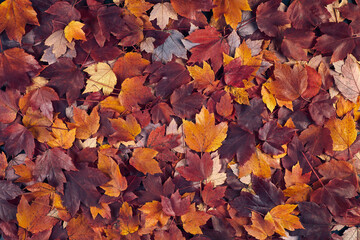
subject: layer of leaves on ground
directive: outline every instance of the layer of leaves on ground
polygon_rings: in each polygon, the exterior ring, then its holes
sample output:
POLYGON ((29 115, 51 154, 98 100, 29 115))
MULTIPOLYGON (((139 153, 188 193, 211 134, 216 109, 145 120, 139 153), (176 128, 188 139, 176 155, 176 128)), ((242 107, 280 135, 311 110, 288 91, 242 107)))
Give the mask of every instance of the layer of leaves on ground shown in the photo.
POLYGON ((358 1, 320 0, 292 0, 286 6, 279 0, 174 0, 168 1, 146 0, 5 0, 0 3, 0 143, 0 231, 4 239, 195 239, 278 239, 283 236, 294 235, 302 239, 358 239, 360 235, 356 225, 360 224, 360 204, 358 183, 360 139, 358 133, 360 82, 360 9, 358 1))

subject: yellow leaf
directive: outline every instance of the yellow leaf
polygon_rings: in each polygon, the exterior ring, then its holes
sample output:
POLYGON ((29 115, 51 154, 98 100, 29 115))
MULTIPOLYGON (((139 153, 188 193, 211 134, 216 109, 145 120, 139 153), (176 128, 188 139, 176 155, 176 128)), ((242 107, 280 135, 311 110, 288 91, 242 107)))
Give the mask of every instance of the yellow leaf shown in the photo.
POLYGON ((133 153, 133 155, 131 159, 130 160, 130 164, 135 167, 138 171, 142 172, 145 174, 150 173, 148 174, 162 173, 162 172, 157 161, 153 159, 158 153, 157 151, 149 148, 136 148, 133 153))
POLYGON ((126 178, 122 175, 120 171, 119 166, 111 157, 107 155, 107 149, 101 149, 98 153, 98 169, 104 173, 110 176, 111 180, 105 184, 100 187, 105 190, 105 194, 109 196, 116 197, 120 195, 121 191, 124 191, 127 187, 127 182, 126 178))
POLYGON ((264 219, 259 213, 252 211, 251 219, 252 223, 252 225, 244 225, 245 230, 252 236, 260 240, 265 240, 268 236, 272 236, 274 234, 275 226, 274 220, 273 220, 270 215, 269 217, 264 219))
POLYGON ((206 213, 207 212, 200 211, 196 211, 195 203, 193 203, 190 207, 188 212, 185 214, 181 216, 181 220, 183 223, 183 227, 186 232, 196 235, 197 234, 201 234, 203 233, 201 229, 200 230, 200 226, 204 225, 211 217, 212 216, 206 213))
POLYGON ((290 204, 293 203, 308 201, 309 197, 309 195, 312 189, 311 188, 309 185, 302 183, 298 183, 296 184, 291 186, 283 190, 285 196, 290 198, 285 202, 290 204))
POLYGON ((346 113, 350 112, 354 107, 356 105, 352 102, 346 99, 341 95, 340 96, 336 104, 336 112, 338 117, 343 117, 346 113))
POLYGON ((40 25, 37 18, 37 14, 33 8, 31 1, 27 0, 5 0, 0 5, 0 33, 6 30, 7 35, 10 40, 16 40, 17 42, 21 42, 22 37, 25 33, 25 25, 28 23, 35 25, 40 25))
POLYGON ((116 131, 115 133, 110 136, 112 137, 119 141, 131 141, 135 140, 135 137, 141 132, 141 128, 137 121, 133 115, 128 115, 125 120, 121 118, 115 119, 110 119, 112 126, 116 131))
POLYGON ((159 221, 161 225, 161 226, 165 226, 168 221, 171 218, 163 212, 161 203, 158 201, 153 200, 155 201, 149 202, 148 202, 140 208, 139 209, 144 215, 145 213, 145 228, 148 228, 156 226, 159 221))
POLYGON ((61 119, 55 119, 54 123, 52 126, 52 131, 51 135, 55 138, 52 140, 47 142, 48 145, 53 148, 57 147, 61 147, 62 148, 67 149, 71 148, 75 139, 76 131, 76 129, 68 130, 68 129, 61 119))
POLYGON ((30 107, 31 108, 28 108, 22 120, 24 125, 33 135, 39 142, 46 142, 52 140, 53 138, 51 135, 49 130, 46 129, 52 125, 52 121, 51 121, 46 117, 38 110, 34 110, 30 107))
POLYGON ((137 17, 141 17, 142 15, 146 13, 146 11, 150 9, 153 5, 153 4, 146 2, 143 0, 125 0, 125 5, 128 10, 134 15, 137 17))
POLYGON ((265 158, 269 157, 266 154, 262 153, 260 149, 256 148, 256 149, 255 153, 253 153, 249 160, 243 165, 239 166, 239 173, 238 177, 241 178, 251 173, 252 173, 257 176, 263 178, 270 178, 271 176, 271 170, 269 165, 265 158))
POLYGON ((74 129, 72 128, 76 128, 76 138, 81 139, 86 139, 90 138, 91 135, 96 133, 100 125, 99 123, 100 119, 98 112, 98 106, 94 107, 90 115, 88 115, 86 111, 76 107, 75 106, 73 110, 74 114, 73 118, 75 122, 76 123, 68 123, 69 128, 74 129))
POLYGON ((242 11, 251 11, 251 9, 249 5, 247 0, 215 0, 214 3, 216 6, 213 10, 215 20, 217 21, 223 14, 224 16, 227 24, 228 24, 234 29, 236 29, 239 22, 241 22, 242 16, 242 11))
POLYGON ((292 167, 292 171, 290 172, 289 170, 285 169, 285 175, 284 179, 286 184, 286 187, 299 183, 303 183, 305 184, 309 183, 311 175, 311 172, 310 172, 303 174, 302 169, 299 164, 299 162, 297 162, 297 164, 292 167))
POLYGON ((297 206, 298 205, 289 204, 285 204, 283 205, 279 205, 275 207, 270 210, 265 217, 265 220, 269 214, 275 222, 275 232, 276 232, 282 236, 286 236, 286 232, 285 229, 292 231, 296 229, 302 229, 304 228, 301 223, 298 217, 293 214, 291 214, 297 206))
POLYGON ((119 100, 118 97, 110 96, 106 97, 104 100, 100 102, 100 106, 103 108, 106 108, 111 109, 119 113, 123 113, 126 110, 124 106, 121 105, 119 100))
POLYGON ((85 24, 82 23, 77 21, 72 21, 65 27, 64 31, 65 37, 68 41, 68 42, 72 42, 73 39, 78 40, 82 40, 86 41, 86 39, 84 31, 83 32, 82 28, 85 24))
POLYGON ((122 206, 119 211, 119 219, 118 217, 119 223, 119 230, 121 231, 120 233, 121 235, 125 235, 133 233, 137 231, 139 227, 139 222, 137 216, 133 216, 133 211, 131 207, 127 202, 123 202, 122 206))
POLYGON ((104 95, 108 95, 113 92, 114 87, 117 83, 117 79, 115 74, 107 63, 99 62, 101 63, 96 63, 86 68, 84 71, 88 73, 91 77, 87 80, 87 84, 85 89, 83 93, 94 92, 96 92, 103 88, 103 91, 104 95))
POLYGON ((98 214, 104 218, 110 219, 111 217, 111 210, 107 203, 100 202, 100 207, 92 206, 90 206, 90 211, 93 218, 94 220, 98 214))
POLYGON ((254 69, 251 75, 252 75, 249 79, 249 80, 253 79, 254 74, 257 72, 261 65, 262 59, 262 54, 252 57, 251 50, 247 45, 245 41, 243 41, 241 45, 236 49, 235 54, 235 58, 240 58, 241 60, 241 64, 253 67, 254 69))
POLYGON ((201 91, 202 90, 207 89, 204 91, 210 91, 214 88, 215 88, 219 81, 215 81, 215 75, 211 67, 207 62, 203 61, 203 68, 200 67, 196 65, 194 66, 187 66, 188 72, 189 70, 190 75, 194 80, 194 87, 201 91))
POLYGON ((328 120, 325 124, 325 127, 329 129, 331 133, 331 137, 333 141, 333 150, 336 151, 342 151, 348 149, 351 145, 356 139, 357 136, 356 125, 354 120, 350 114, 347 114, 342 120, 338 119, 337 118, 328 120))
POLYGON ((276 106, 276 101, 275 97, 271 94, 267 88, 263 85, 261 89, 261 93, 263 102, 265 103, 268 109, 272 112, 276 106))
POLYGON ((241 88, 229 86, 225 86, 224 90, 227 92, 228 92, 233 95, 235 101, 240 104, 250 105, 248 92, 247 92, 245 88, 241 88))
POLYGON ((185 141, 188 146, 193 150, 200 152, 211 152, 217 150, 221 146, 227 135, 227 130, 228 128, 227 123, 223 122, 215 126, 215 119, 214 114, 209 112, 204 106, 200 113, 196 115, 196 123, 190 122, 192 121, 183 120, 183 125, 185 137, 185 141))

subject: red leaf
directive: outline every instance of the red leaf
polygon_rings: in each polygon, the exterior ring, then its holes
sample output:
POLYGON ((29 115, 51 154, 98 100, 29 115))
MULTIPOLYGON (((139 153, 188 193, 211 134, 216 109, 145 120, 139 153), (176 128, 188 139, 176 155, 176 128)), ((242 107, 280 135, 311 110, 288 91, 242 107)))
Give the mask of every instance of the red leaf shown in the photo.
POLYGON ((260 30, 269 36, 274 37, 278 35, 279 31, 279 27, 290 23, 287 13, 283 12, 277 10, 281 2, 281 0, 272 0, 274 1, 270 1, 263 3, 262 3, 257 7, 256 16, 256 21, 258 26, 260 30))
POLYGON ((185 214, 189 211, 190 203, 190 196, 184 197, 186 198, 181 198, 181 196, 177 190, 174 194, 172 194, 170 198, 165 197, 161 195, 161 204, 163 208, 164 213, 165 213, 170 216, 180 216, 185 214))
POLYGON ((34 152, 35 145, 34 138, 31 132, 26 128, 24 126, 17 123, 13 123, 15 124, 10 125, 3 130, 0 134, 2 142, 3 141, 5 141, 5 150, 8 155, 14 156, 18 154, 19 154, 23 149, 30 159, 33 156, 34 152))
POLYGON ((39 73, 41 69, 41 67, 33 56, 26 53, 23 49, 17 48, 11 48, 0 53, 0 86, 6 85, 12 88, 17 89, 24 92, 26 86, 30 85, 31 81, 30 77, 33 77, 39 73))
POLYGON ((182 166, 175 169, 181 174, 179 175, 183 176, 186 180, 191 181, 200 181, 205 180, 211 175, 213 167, 213 162, 209 153, 204 153, 202 157, 201 158, 196 154, 189 151, 188 150, 186 160, 187 166, 182 166))
POLYGON ((185 39, 189 40, 194 43, 199 43, 200 45, 195 46, 190 50, 192 54, 189 60, 190 63, 194 63, 196 62, 200 63, 209 59, 211 60, 211 64, 213 69, 215 73, 219 70, 222 64, 223 58, 223 53, 229 54, 229 46, 225 39, 223 38, 215 28, 207 26, 205 29, 199 29, 193 32, 187 37, 185 39))

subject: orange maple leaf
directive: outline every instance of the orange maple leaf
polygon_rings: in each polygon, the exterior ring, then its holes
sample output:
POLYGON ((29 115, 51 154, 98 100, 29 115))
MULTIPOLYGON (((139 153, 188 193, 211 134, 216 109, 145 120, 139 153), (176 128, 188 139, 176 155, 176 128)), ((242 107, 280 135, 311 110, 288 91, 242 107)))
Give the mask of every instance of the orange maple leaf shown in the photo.
POLYGON ((25 33, 25 25, 28 23, 35 25, 39 25, 37 17, 37 13, 33 10, 32 3, 28 0, 6 0, 0 4, 0 33, 5 30, 10 40, 15 40, 21 42, 22 37, 25 33))

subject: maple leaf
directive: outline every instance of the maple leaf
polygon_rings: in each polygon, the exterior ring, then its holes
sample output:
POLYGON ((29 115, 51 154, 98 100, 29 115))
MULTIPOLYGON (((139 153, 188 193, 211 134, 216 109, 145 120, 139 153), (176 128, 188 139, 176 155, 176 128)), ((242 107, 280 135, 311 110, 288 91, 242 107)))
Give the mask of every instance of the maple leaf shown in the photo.
POLYGON ((287 10, 290 19, 293 26, 297 29, 307 29, 312 30, 321 24, 329 21, 330 15, 329 11, 324 7, 329 4, 335 1, 333 0, 321 0, 317 1, 305 0, 294 0, 289 6, 287 10))
POLYGON ((336 151, 341 151, 346 149, 350 147, 351 145, 355 140, 357 136, 357 132, 354 120, 351 116, 352 115, 348 114, 341 120, 337 118, 328 120, 325 124, 325 127, 330 130, 331 137, 333 141, 333 150, 336 151))
POLYGON ((267 122, 259 131, 259 139, 263 141, 264 141, 262 148, 265 153, 276 155, 280 154, 284 152, 284 150, 282 146, 290 141, 294 133, 294 130, 286 127, 281 127, 283 128, 278 127, 276 122, 274 121, 270 121, 272 122, 267 122))
POLYGON ((9 39, 14 40, 21 42, 22 37, 25 33, 25 25, 28 23, 34 25, 40 25, 37 18, 37 14, 34 10, 30 1, 28 0, 6 0, 0 4, 0 33, 6 30, 7 36, 8 34, 9 39))
POLYGON ((64 205, 73 217, 80 207, 80 202, 84 204, 87 207, 93 206, 97 206, 99 200, 101 196, 96 187, 100 186, 104 184, 109 180, 106 175, 96 168, 85 167, 76 171, 69 171, 65 172, 66 181, 65 186, 64 194, 62 197, 64 205))
POLYGON ((153 202, 148 202, 140 208, 139 209, 144 215, 145 213, 145 228, 156 226, 159 222, 161 226, 165 226, 170 218, 171 217, 167 215, 163 212, 161 203, 158 201, 151 201, 153 202))
POLYGON ((168 25, 169 21, 169 19, 178 20, 177 14, 176 13, 173 8, 171 4, 166 2, 164 3, 158 3, 155 5, 154 6, 152 11, 151 11, 149 20, 157 20, 157 24, 160 28, 162 30, 168 25))
POLYGON ((225 195, 226 188, 225 186, 219 187, 214 188, 212 183, 207 183, 204 187, 203 191, 202 192, 202 198, 205 204, 211 207, 216 207, 225 204, 225 201, 222 199, 225 195))
POLYGON ((188 118, 188 119, 192 118, 195 114, 199 112, 205 102, 205 96, 200 93, 193 93, 193 86, 192 84, 188 84, 182 86, 174 91, 170 98, 170 101, 173 108, 174 113, 178 116, 182 118, 188 118))
POLYGON ((124 202, 121 207, 119 211, 119 218, 118 216, 120 234, 123 235, 127 235, 133 233, 137 231, 139 227, 139 221, 137 216, 133 216, 133 211, 131 206, 126 202, 124 202))
MULTIPOLYGON (((255 153, 252 154, 249 160, 245 162, 245 163, 238 166, 239 172, 238 177, 241 178, 251 173, 252 173, 256 176, 261 177, 265 179, 271 177, 271 171, 270 166, 268 162, 271 158, 271 157, 263 153, 262 153, 260 149, 256 148, 255 153)), ((241 161, 242 164, 245 161, 241 161)))
POLYGON ((189 60, 190 63, 201 62, 205 61, 209 59, 211 60, 211 64, 215 73, 220 69, 223 58, 223 53, 228 54, 229 50, 229 46, 225 39, 223 39, 221 35, 217 32, 215 28, 214 28, 208 26, 204 29, 200 29, 196 30, 189 35, 185 39, 189 40, 194 43, 198 43, 200 44, 194 47, 190 50, 192 54, 189 60))
POLYGON ((182 65, 178 63, 174 62, 170 62, 164 65, 158 62, 151 64, 145 72, 147 73, 151 73, 151 76, 149 77, 150 83, 156 83, 155 88, 155 95, 160 97, 165 98, 172 94, 174 90, 184 84, 189 83, 191 78, 186 68, 182 65))
POLYGON ((212 90, 217 86, 218 82, 219 81, 215 81, 215 75, 209 64, 207 62, 203 61, 203 66, 202 68, 196 65, 194 66, 187 66, 188 72, 189 70, 190 76, 194 79, 193 84, 194 82, 194 87, 201 91, 204 90, 207 92, 212 90))
POLYGON ((125 108, 130 110, 133 108, 137 108, 139 103, 140 104, 145 104, 153 99, 153 95, 150 88, 146 86, 143 85, 146 79, 145 77, 135 77, 131 78, 128 78, 124 80, 121 86, 121 90, 118 97, 119 97, 120 104, 124 106, 125 108))
POLYGON ((75 107, 73 109, 74 114, 73 119, 74 119, 74 123, 68 123, 69 128, 72 129, 76 128, 76 138, 83 139, 87 139, 98 131, 100 124, 99 125, 100 118, 98 112, 98 106, 96 106, 92 111, 90 115, 88 115, 86 111, 82 109, 75 107))
POLYGON ((152 174, 158 173, 162 173, 158 163, 154 158, 158 153, 157 151, 149 148, 138 148, 134 150, 132 158, 130 159, 129 163, 133 166, 139 171, 144 173, 145 174, 149 173, 152 174))
POLYGON ((141 132, 141 128, 137 121, 133 115, 128 115, 125 120, 121 118, 115 119, 110 119, 110 120, 112 127, 117 131, 110 137, 118 141, 131 141, 135 140, 135 136, 136 136, 141 132))
POLYGON ((75 142, 76 129, 74 129, 68 130, 66 126, 61 119, 55 119, 53 124, 52 125, 52 130, 51 135, 54 139, 51 140, 47 142, 48 145, 53 148, 60 147, 64 149, 68 149, 72 147, 74 140, 75 142))
POLYGON ((303 174, 303 170, 300 166, 298 162, 297 164, 292 167, 292 171, 290 172, 289 170, 285 169, 285 175, 284 179, 285 181, 286 187, 299 183, 305 183, 305 184, 309 183, 311 174, 311 172, 310 172, 303 174))
POLYGON ((274 231, 281 235, 282 236, 286 236, 286 232, 285 229, 292 231, 296 229, 302 229, 304 228, 301 223, 299 219, 296 215, 295 213, 291 214, 297 206, 297 205, 290 204, 286 204, 284 205, 279 205, 271 209, 269 213, 265 216, 265 220, 268 217, 273 219, 275 227, 274 231))
POLYGON ((150 8, 154 5, 143 0, 125 0, 125 7, 133 14, 137 17, 141 17, 142 15, 146 13, 146 11, 150 9, 150 8))
POLYGON ((315 33, 312 31, 306 31, 302 29, 299 29, 289 28, 284 31, 284 36, 283 40, 281 44, 281 50, 284 55, 290 58, 292 58, 296 60, 302 60, 307 61, 308 59, 307 53, 307 49, 310 49, 312 47, 314 39, 315 39, 315 33))
POLYGON ((237 160, 241 164, 243 164, 250 159, 251 155, 255 152, 255 136, 239 126, 234 124, 230 124, 228 133, 226 138, 223 142, 221 147, 220 147, 219 151, 221 158, 226 158, 230 161, 235 155, 237 160))
POLYGON ((196 154, 189 151, 188 151, 186 155, 187 155, 186 161, 188 166, 184 166, 178 167, 176 169, 180 174, 182 176, 189 181, 202 181, 206 179, 211 175, 213 167, 213 162, 211 158, 209 153, 205 153, 201 158, 196 154))
POLYGON ((233 106, 231 97, 229 93, 225 93, 220 99, 220 102, 217 102, 216 105, 216 110, 218 114, 226 118, 231 116, 231 115, 233 111, 233 106))
POLYGON ((165 134, 165 125, 162 126, 157 128, 152 131, 151 132, 147 140, 147 147, 151 148, 159 152, 158 153, 156 157, 156 158, 163 161, 168 161, 172 162, 177 160, 175 153, 171 151, 172 149, 177 147, 179 146, 179 142, 180 136, 177 134, 165 134))
POLYGON ((58 219, 52 217, 47 215, 51 209, 49 205, 49 197, 39 197, 30 205, 24 196, 22 196, 19 203, 18 207, 18 211, 16 215, 19 226, 23 228, 32 233, 37 233, 45 230, 50 229, 58 222, 58 219))
POLYGON ((268 180, 263 179, 256 176, 252 176, 251 182, 252 184, 252 188, 256 194, 251 193, 242 191, 239 196, 230 201, 230 205, 237 210, 239 215, 242 216, 250 217, 251 211, 255 211, 261 213, 265 215, 268 212, 274 207, 283 203, 283 192, 279 189, 272 183, 268 180))
POLYGON ((90 225, 89 225, 88 221, 84 215, 85 214, 81 214, 75 218, 72 218, 68 223, 66 227, 67 233, 69 239, 78 239, 82 240, 95 238, 95 233, 90 225))
POLYGON ((117 81, 115 73, 111 70, 111 68, 108 64, 100 62, 101 63, 96 63, 88 67, 84 70, 86 72, 91 76, 87 83, 86 87, 83 93, 93 92, 97 92, 102 88, 105 95, 108 95, 112 93, 115 85, 116 85, 117 81))
POLYGON ((120 195, 121 191, 124 191, 127 187, 127 181, 125 177, 121 174, 119 166, 110 156, 108 156, 106 151, 105 149, 103 150, 98 151, 98 169, 103 172, 103 173, 108 174, 111 179, 111 180, 104 185, 100 187, 105 190, 105 194, 109 196, 117 197, 120 195))
POLYGON ((299 139, 304 143, 305 147, 305 149, 314 155, 319 155, 323 153, 323 152, 328 153, 332 153, 333 145, 331 137, 331 133, 329 129, 314 125, 311 125, 300 134, 299 139))
POLYGON ((215 119, 214 114, 209 112, 204 106, 199 113, 200 114, 196 114, 196 123, 190 122, 192 121, 183 120, 183 124, 186 144, 193 150, 200 152, 211 152, 217 150, 222 144, 226 137, 228 127, 227 123, 223 122, 215 126, 215 119))
POLYGON ((6 91, 0 91, 0 112, 2 113, 0 116, 0 122, 3 123, 9 123, 13 122, 16 118, 18 110, 19 109, 18 104, 20 96, 19 92, 15 90, 11 90, 7 89, 6 91))
POLYGON ((360 94, 359 84, 360 74, 359 64, 358 64, 356 59, 351 55, 348 55, 344 65, 342 66, 341 70, 341 74, 333 74, 336 86, 343 95, 346 98, 352 101, 352 102, 356 102, 357 98, 360 94))
MULTIPOLYGON (((50 48, 56 59, 62 56, 62 55, 66 53, 67 49, 68 48, 74 50, 75 48, 75 42, 70 42, 66 40, 64 30, 58 30, 50 35, 45 41, 45 45, 52 47, 53 48, 50 48)), ((43 57, 41 60, 43 60, 44 56, 43 57)))
POLYGON ((56 148, 45 151, 42 155, 38 155, 35 161, 35 168, 33 174, 37 180, 37 181, 41 182, 45 179, 47 179, 49 184, 57 188, 62 192, 63 185, 66 181, 64 174, 62 169, 69 171, 75 171, 77 170, 72 161, 71 157, 65 153, 59 148, 56 148))
MULTIPOLYGON (((12 88, 18 89, 23 92, 25 89, 31 82, 30 78, 36 75, 41 71, 41 67, 33 56, 27 53, 23 49, 17 48, 13 48, 3 51, 0 55, 0 85, 7 85, 12 88)), ((5 3, 4 1, 0 6, 5 3)))
POLYGON ((123 81, 127 78, 131 78, 137 76, 141 76, 146 67, 148 66, 150 62, 142 57, 140 53, 129 52, 124 55, 124 56, 119 58, 115 63, 113 67, 113 70, 116 75, 117 76, 119 81, 123 81))
POLYGON ((244 80, 245 80, 249 78, 254 71, 254 68, 250 66, 244 65, 243 66, 241 58, 236 58, 224 67, 224 70, 225 74, 224 79, 226 84, 229 85, 236 87, 244 87, 243 79, 244 80))
POLYGON ((0 180, 0 188, 1 192, 0 199, 0 218, 4 221, 8 221, 12 220, 16 218, 16 206, 8 202, 7 200, 11 200, 22 194, 22 190, 16 185, 10 181, 0 180))
POLYGON ((323 92, 321 93, 320 93, 312 99, 312 101, 309 106, 309 109, 310 115, 317 125, 323 125, 326 119, 330 119, 334 117, 335 117, 335 108, 333 107, 333 103, 334 103, 336 99, 330 99, 329 93, 323 92))
POLYGON ((84 78, 83 74, 72 61, 68 58, 59 58, 57 62, 51 65, 44 69, 41 73, 42 76, 50 79, 48 86, 52 87, 58 92, 60 96, 66 95, 68 102, 73 102, 80 95, 80 91, 83 87, 84 83, 84 78))
POLYGON ((241 23, 242 17, 242 11, 251 11, 251 9, 248 3, 248 0, 233 0, 235 1, 227 0, 215 0, 214 3, 216 6, 213 10, 215 20, 218 20, 222 15, 225 17, 226 23, 230 25, 233 29, 237 29, 237 26, 240 21, 241 23))
POLYGON ((305 229, 300 229, 295 231, 295 233, 305 237, 317 236, 317 239, 327 239, 331 238, 330 235, 330 226, 332 219, 330 212, 323 206, 321 206, 313 202, 302 202, 297 205, 301 213, 300 220, 305 229))
POLYGON ((38 111, 33 111, 32 108, 29 108, 26 113, 23 117, 23 122, 24 126, 28 129, 39 142, 45 142, 49 141, 53 139, 49 132, 50 131, 46 129, 52 125, 52 121, 43 115, 38 111))
POLYGON ((332 63, 343 59, 349 54, 353 51, 357 44, 357 43, 352 37, 354 33, 352 27, 342 21, 341 23, 325 23, 320 26, 320 31, 325 34, 317 38, 314 48, 322 53, 332 53, 331 62, 332 63))
POLYGON ((237 123, 242 127, 250 132, 258 131, 259 129, 262 125, 262 118, 260 117, 265 110, 265 106, 262 100, 258 98, 254 98, 250 100, 249 105, 237 104, 235 106, 237 123))
POLYGON ((293 69, 290 66, 282 64, 276 64, 275 67, 274 73, 276 80, 271 82, 266 86, 269 88, 270 92, 274 94, 277 99, 282 100, 288 101, 292 101, 296 99, 302 95, 305 91, 308 85, 307 81, 308 77, 305 68, 299 65, 295 65, 293 69))
POLYGON ((181 220, 183 223, 183 227, 185 231, 195 235, 196 234, 201 234, 203 233, 201 229, 200 230, 200 226, 204 225, 211 217, 211 215, 210 215, 205 212, 200 211, 196 211, 195 203, 194 203, 189 207, 189 211, 185 214, 181 216, 181 220))
POLYGON ((64 29, 64 35, 68 42, 72 42, 73 39, 78 40, 82 40, 86 41, 86 39, 84 31, 81 29, 85 24, 82 23, 77 21, 71 21, 64 29))
POLYGON ((262 3, 257 7, 256 14, 256 21, 258 26, 260 30, 269 36, 274 37, 278 35, 279 33, 279 27, 290 23, 287 13, 283 12, 277 10, 281 2, 281 0, 277 0, 273 1, 269 1, 264 3, 262 3))
POLYGON ((170 198, 165 197, 161 195, 161 204, 163 208, 164 213, 170 216, 181 216, 189 212, 190 204, 190 196, 189 196, 182 198, 180 194, 178 189, 175 193, 171 194, 170 198))
POLYGON ((260 240, 265 240, 268 236, 272 236, 274 234, 275 226, 273 219, 269 218, 265 218, 261 217, 261 215, 256 212, 252 211, 251 216, 252 225, 244 225, 245 230, 251 235, 260 240))
POLYGON ((176 56, 180 58, 187 59, 187 51, 182 41, 184 37, 183 34, 176 30, 167 30, 170 34, 166 39, 164 43, 155 48, 152 55, 152 60, 155 61, 161 61, 164 63, 168 62, 172 60, 173 56, 176 56))
POLYGON ((159 240, 176 239, 181 240, 185 240, 185 236, 184 238, 183 235, 180 229, 173 223, 170 226, 168 231, 163 230, 159 230, 155 231, 154 235, 154 239, 155 238, 159 240))
POLYGON ((32 134, 27 128, 22 125, 18 123, 13 123, 5 128, 0 134, 2 142, 3 141, 5 141, 5 152, 9 155, 14 156, 18 154, 23 150, 24 150, 26 154, 30 157, 32 157, 34 152, 35 145, 34 138, 32 134))
POLYGON ((41 113, 45 116, 50 120, 54 119, 53 118, 53 112, 54 110, 52 102, 53 101, 59 100, 59 98, 57 94, 54 89, 47 87, 40 87, 29 92, 20 98, 19 102, 19 106, 21 110, 21 111, 26 113, 29 107, 30 107, 35 110, 36 109, 40 109, 41 113))
POLYGON ((183 1, 177 0, 171 0, 171 3, 176 12, 180 15, 190 19, 195 20, 195 19, 199 21, 204 20, 205 17, 202 15, 201 11, 210 11, 213 6, 212 1, 210 0, 193 1, 189 0, 181 0, 183 1))

